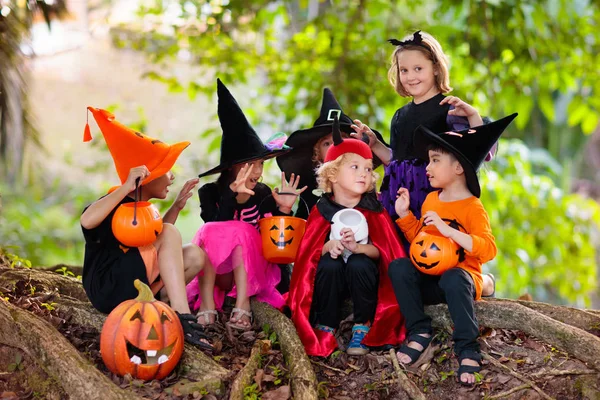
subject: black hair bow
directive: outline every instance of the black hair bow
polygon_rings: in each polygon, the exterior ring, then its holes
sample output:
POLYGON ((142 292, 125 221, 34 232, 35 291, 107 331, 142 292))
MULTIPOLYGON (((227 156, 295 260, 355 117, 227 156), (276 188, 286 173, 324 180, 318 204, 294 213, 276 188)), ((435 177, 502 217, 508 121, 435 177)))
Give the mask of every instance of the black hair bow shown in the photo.
POLYGON ((424 46, 422 42, 422 37, 420 33, 422 31, 418 30, 420 31, 416 31, 413 35, 413 38, 404 41, 400 41, 396 39, 389 39, 388 42, 395 46, 404 46, 409 45, 424 46))

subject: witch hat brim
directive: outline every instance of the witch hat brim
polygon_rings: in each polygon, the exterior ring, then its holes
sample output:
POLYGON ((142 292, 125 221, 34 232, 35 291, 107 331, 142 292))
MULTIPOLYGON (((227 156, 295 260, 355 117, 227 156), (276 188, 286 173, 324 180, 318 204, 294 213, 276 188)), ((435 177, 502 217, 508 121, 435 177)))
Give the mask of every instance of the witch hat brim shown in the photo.
POLYGON ((439 133, 435 133, 421 125, 415 130, 414 137, 414 149, 417 156, 425 161, 429 161, 428 149, 431 145, 438 146, 450 152, 458 159, 462 166, 465 174, 466 183, 469 190, 473 195, 479 198, 481 194, 481 190, 477 174, 478 169, 485 159, 489 151, 498 140, 503 132, 518 114, 515 113, 491 123, 459 131, 451 131, 439 133))
POLYGON ((219 165, 207 171, 200 174, 199 177, 203 177, 221 172, 230 168, 237 164, 263 159, 269 159, 288 152, 291 148, 269 148, 262 142, 253 128, 250 124, 242 110, 231 93, 219 78, 217 80, 218 116, 222 130, 220 160, 219 165))
POLYGON ((286 149, 276 150, 267 150, 263 153, 249 157, 231 161, 223 162, 217 166, 199 175, 199 178, 222 172, 223 171, 232 168, 235 164, 248 163, 257 160, 261 159, 266 160, 285 154, 291 151, 291 147, 286 149))

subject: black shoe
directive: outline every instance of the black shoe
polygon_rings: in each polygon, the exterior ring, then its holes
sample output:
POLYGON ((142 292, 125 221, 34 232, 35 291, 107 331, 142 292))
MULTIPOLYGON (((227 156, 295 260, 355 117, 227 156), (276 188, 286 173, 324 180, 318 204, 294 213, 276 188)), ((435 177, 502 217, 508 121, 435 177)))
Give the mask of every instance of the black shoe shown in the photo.
POLYGON ((214 350, 213 346, 206 342, 203 342, 202 339, 209 341, 208 340, 208 336, 204 333, 204 329, 201 325, 197 323, 196 317, 192 314, 188 313, 184 314, 176 313, 181 323, 184 333, 184 337, 185 341, 191 344, 198 346, 204 350, 210 351, 214 350))

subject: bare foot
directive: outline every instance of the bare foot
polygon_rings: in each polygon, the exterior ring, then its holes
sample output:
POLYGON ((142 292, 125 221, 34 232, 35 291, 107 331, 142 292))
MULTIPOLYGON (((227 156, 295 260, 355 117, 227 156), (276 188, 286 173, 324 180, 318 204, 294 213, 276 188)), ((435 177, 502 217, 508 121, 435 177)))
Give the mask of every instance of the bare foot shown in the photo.
MULTIPOLYGON (((399 363, 404 364, 408 364, 412 361, 410 357, 406 354, 399 351, 397 353, 397 358, 399 363)), ((416 342, 414 341, 410 341, 407 346, 420 352, 424 350, 423 346, 416 342)), ((427 338, 431 337, 431 334, 427 334, 423 333, 418 335, 425 338, 427 338)))
MULTIPOLYGON (((474 373, 462 373, 459 378, 461 382, 467 384, 471 385, 475 383, 476 379, 474 373)), ((475 366, 475 367, 479 366, 479 363, 471 359, 466 358, 462 360, 461 365, 471 366, 475 366)))
POLYGON ((235 307, 237 310, 234 309, 231 314, 229 321, 232 324, 240 328, 246 329, 250 328, 252 323, 251 318, 251 308, 248 300, 243 302, 237 303, 235 307), (238 310, 241 310, 248 312, 247 314, 238 310))

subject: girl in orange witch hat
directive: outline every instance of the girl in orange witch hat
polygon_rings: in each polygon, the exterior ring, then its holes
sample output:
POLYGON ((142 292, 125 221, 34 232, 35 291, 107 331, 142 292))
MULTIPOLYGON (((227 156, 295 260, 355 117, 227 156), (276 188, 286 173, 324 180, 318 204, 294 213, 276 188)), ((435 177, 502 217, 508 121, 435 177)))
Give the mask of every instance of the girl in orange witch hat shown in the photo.
MULTIPOLYGON (((192 190, 198 183, 197 177, 187 181, 163 219, 163 228, 153 244, 138 248, 125 246, 117 240, 112 230, 112 220, 116 210, 122 204, 134 202, 134 193, 140 181, 141 187, 140 200, 145 201, 154 198, 165 199, 174 180, 171 169, 180 154, 190 143, 184 142, 169 145, 135 131, 117 122, 112 114, 105 110, 88 107, 100 127, 112 156, 121 184, 102 197, 86 207, 81 216, 80 221, 86 243, 82 283, 87 295, 94 307, 107 314, 122 302, 137 297, 137 290, 133 284, 136 278, 149 285, 158 298, 166 298, 179 317, 183 327, 186 341, 206 349, 213 349, 206 340, 202 327, 195 323, 196 319, 190 312, 185 292, 186 281, 190 281, 201 269, 202 255, 197 247, 192 245, 182 246, 181 236, 174 224, 179 214, 192 194, 192 190)), ((85 124, 84 141, 91 140, 89 125, 85 124)))

